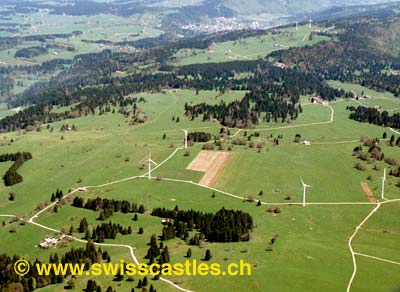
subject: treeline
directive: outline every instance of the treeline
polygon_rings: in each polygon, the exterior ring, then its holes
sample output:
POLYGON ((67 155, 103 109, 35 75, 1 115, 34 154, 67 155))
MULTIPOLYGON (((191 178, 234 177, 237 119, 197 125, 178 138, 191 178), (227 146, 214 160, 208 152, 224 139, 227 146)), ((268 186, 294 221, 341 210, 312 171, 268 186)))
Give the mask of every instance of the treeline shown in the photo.
POLYGON ((14 87, 14 86, 15 83, 13 79, 8 76, 0 76, 0 96, 4 96, 8 94, 14 87))
POLYGON ((373 124, 381 126, 395 128, 400 130, 400 113, 395 113, 391 115, 386 111, 382 111, 382 112, 375 108, 360 106, 356 108, 353 106, 347 107, 347 109, 351 111, 349 118, 356 121, 373 124))
POLYGON ((64 70, 67 65, 72 65, 72 60, 66 59, 56 59, 52 60, 46 61, 40 64, 30 65, 22 65, 6 66, 0 67, 0 75, 15 75, 20 73, 33 74, 45 74, 52 73, 58 70, 64 70))
POLYGON ((210 133, 202 132, 190 132, 187 137, 188 141, 197 142, 207 142, 211 140, 211 135, 210 133))
POLYGON ((84 239, 89 240, 91 239, 99 243, 103 243, 105 239, 115 239, 118 233, 124 235, 131 234, 132 230, 131 226, 124 227, 119 224, 115 224, 111 222, 107 223, 103 223, 94 227, 89 230, 89 225, 86 218, 82 218, 80 222, 79 228, 78 229, 79 233, 85 233, 84 239))
MULTIPOLYGON (((54 284, 60 284, 64 282, 64 277, 69 275, 55 275, 53 270, 49 275, 39 275, 35 268, 36 264, 40 264, 44 263, 37 259, 33 262, 29 262, 31 268, 25 276, 21 277, 14 272, 14 264, 21 258, 16 255, 12 257, 5 254, 0 254, 0 291, 4 292, 25 291, 32 291, 54 284)), ((93 243, 89 241, 84 248, 73 248, 60 257, 57 253, 50 254, 48 263, 52 263, 56 264, 60 263, 65 264, 69 263, 74 264, 85 264, 85 268, 88 270, 91 264, 100 262, 102 258, 109 258, 108 252, 103 252, 100 247, 97 251, 93 243)), ((66 273, 70 273, 69 269, 66 273)))
MULTIPOLYGON (((14 131, 20 129, 33 130, 38 128, 44 123, 52 123, 58 121, 85 116, 96 113, 96 109, 100 107, 100 114, 107 112, 111 112, 111 106, 118 106, 125 109, 118 112, 126 115, 130 112, 135 113, 137 98, 124 98, 123 96, 114 94, 107 96, 103 94, 100 89, 88 89, 80 93, 85 94, 90 94, 91 98, 89 98, 85 95, 83 95, 85 100, 77 105, 63 112, 52 112, 54 105, 61 101, 61 105, 68 105, 73 102, 74 98, 59 101, 52 104, 41 104, 30 106, 11 116, 8 116, 0 120, 0 132, 14 131), (133 105, 132 111, 126 111, 126 107, 133 105), (96 96, 95 92, 99 92, 99 97, 96 96)), ((110 92, 104 89, 104 92, 108 93, 110 92)), ((139 99, 139 102, 144 101, 143 99, 139 99)))
POLYGON ((30 130, 35 128, 39 126, 43 123, 51 123, 57 121, 63 120, 69 118, 73 118, 81 115, 79 110, 76 115, 74 111, 55 112, 51 112, 52 105, 48 106, 48 105, 41 104, 37 105, 31 106, 16 113, 14 115, 8 116, 0 120, 0 132, 4 132, 15 131, 19 129, 23 129, 30 130))
POLYGON ((14 161, 13 165, 9 168, 3 177, 4 182, 6 186, 10 186, 14 185, 23 181, 23 177, 19 174, 18 175, 17 171, 22 165, 25 161, 32 159, 32 154, 28 152, 19 152, 12 154, 6 153, 8 154, 1 154, 0 157, 0 162, 13 161, 14 161))
POLYGON ((80 31, 73 31, 72 33, 58 34, 50 34, 36 35, 32 35, 16 37, 0 37, 0 49, 2 50, 6 50, 12 48, 25 42, 40 42, 44 43, 48 40, 53 40, 57 38, 69 38, 73 36, 78 36, 82 34, 82 32, 80 31))
POLYGON ((253 61, 237 61, 217 63, 194 64, 182 66, 177 69, 177 75, 184 75, 185 79, 189 76, 197 77, 198 76, 205 77, 205 79, 210 80, 210 79, 231 78, 235 77, 235 73, 248 72, 253 72, 261 62, 258 59, 253 61))
POLYGON ((98 197, 94 199, 89 199, 85 202, 83 198, 79 197, 75 197, 71 205, 78 208, 82 208, 94 211, 100 211, 100 214, 98 220, 104 220, 112 216, 114 212, 129 213, 138 213, 142 214, 145 212, 145 208, 141 203, 138 207, 138 204, 124 200, 120 200, 110 199, 98 197))
MULTIPOLYGON (((228 210, 223 208, 215 213, 204 213, 199 211, 189 210, 179 210, 177 206, 176 208, 171 210, 164 208, 154 208, 151 215, 163 218, 169 218, 173 220, 173 225, 175 230, 175 236, 184 237, 187 230, 185 229, 197 229, 204 238, 211 242, 235 242, 250 239, 250 233, 253 227, 253 220, 251 215, 242 211, 228 210)), ((170 239, 172 235, 168 233, 170 239)))
POLYGON ((46 54, 49 52, 47 48, 45 47, 36 46, 32 47, 29 47, 20 49, 16 51, 15 56, 17 58, 33 58, 41 55, 46 54))

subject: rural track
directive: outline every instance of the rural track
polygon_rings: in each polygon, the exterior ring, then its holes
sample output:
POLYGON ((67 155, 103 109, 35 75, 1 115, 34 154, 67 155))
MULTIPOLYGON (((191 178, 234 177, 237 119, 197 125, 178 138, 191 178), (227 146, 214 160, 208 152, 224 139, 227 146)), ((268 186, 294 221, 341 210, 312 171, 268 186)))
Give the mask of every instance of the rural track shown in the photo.
POLYGON ((374 256, 361 253, 355 252, 355 255, 361 256, 377 260, 393 264, 400 265, 400 262, 396 262, 396 261, 389 260, 382 258, 374 256))
POLYGON ((396 130, 392 129, 394 128, 389 127, 390 131, 394 132, 395 133, 400 135, 400 132, 396 130))
POLYGON ((353 265, 353 272, 348 283, 347 287, 346 292, 350 292, 351 288, 352 285, 357 272, 357 268, 356 255, 366 257, 377 260, 393 264, 397 264, 400 265, 400 263, 398 262, 373 256, 355 252, 352 245, 352 242, 355 237, 364 224, 378 211, 383 204, 386 204, 396 202, 400 202, 400 199, 391 199, 393 200, 388 200, 381 202, 377 202, 373 204, 377 204, 376 205, 374 209, 370 211, 368 215, 362 220, 360 224, 356 226, 355 230, 348 240, 348 246, 352 257, 353 265))
MULTIPOLYGON (((292 125, 276 127, 267 128, 253 129, 246 129, 247 133, 248 132, 270 131, 277 130, 295 128, 311 126, 319 125, 330 124, 334 122, 334 119, 335 111, 333 107, 331 105, 327 104, 326 107, 330 108, 331 112, 329 121, 320 122, 308 123, 304 124, 292 125)), ((307 105, 312 105, 310 104, 304 104, 307 105)), ((336 101, 339 102, 341 101, 336 101)))
POLYGON ((358 226, 356 226, 355 230, 348 240, 348 246, 352 257, 353 267, 353 272, 348 283, 347 287, 346 292, 350 292, 352 284, 356 275, 357 271, 356 253, 353 249, 352 244, 352 242, 355 237, 360 229, 377 210, 381 207, 381 203, 377 203, 376 207, 371 211, 369 213, 361 222, 358 226))
MULTIPOLYGON (((59 202, 55 201, 44 208, 29 218, 26 222, 36 226, 59 234, 63 234, 63 236, 82 243, 87 243, 88 241, 69 235, 64 234, 59 230, 41 224, 34 221, 41 214, 48 210, 59 202)), ((144 178, 148 173, 148 172, 141 176, 134 176, 104 184, 95 186, 90 186, 80 187, 70 192, 61 198, 64 199, 73 194, 77 192, 84 191, 90 188, 107 186, 111 184, 119 183, 121 182, 138 178, 144 178)), ((130 245, 120 244, 98 243, 92 242, 97 246, 120 247, 129 249, 130 254, 132 259, 136 265, 139 265, 140 263, 136 256, 134 252, 134 248, 130 245)), ((185 292, 194 292, 194 291, 183 288, 171 281, 165 278, 161 277, 158 279, 165 283, 170 285, 179 290, 185 292)), ((151 170, 151 172, 161 166, 175 155, 177 151, 183 149, 183 147, 178 147, 164 160, 151 170)), ((4 217, 18 217, 15 215, 10 215, 0 215, 4 217)))
MULTIPOLYGON (((250 129, 246 129, 247 132, 270 131, 284 129, 297 128, 302 127, 313 126, 317 125, 330 124, 334 122, 334 119, 335 111, 331 105, 330 104, 332 103, 336 103, 344 101, 342 100, 335 100, 337 101, 329 102, 331 103, 323 106, 330 108, 331 112, 329 121, 310 123, 301 124, 295 125, 282 126, 278 127, 264 128, 250 129)), ((208 129, 221 128, 218 126, 204 126, 206 127, 201 127, 189 128, 192 130, 208 129)), ((158 133, 162 133, 177 132, 182 131, 179 129, 170 129, 172 130, 158 131, 156 132, 158 133)), ((229 128, 230 130, 237 129, 237 131, 235 134, 231 136, 231 138, 235 136, 240 132, 242 131, 242 129, 234 128, 229 128)), ((301 104, 304 105, 315 105, 311 103, 304 103, 306 104, 301 104)), ((390 128, 391 130, 395 132, 394 130, 390 128)))
POLYGON ((0 217, 18 217, 16 215, 4 214, 0 214, 0 217))
MULTIPOLYGON (((140 263, 136 256, 135 255, 133 246, 122 244, 98 243, 94 242, 93 243, 93 244, 97 246, 112 247, 118 247, 125 248, 129 249, 130 255, 134 263, 138 266, 140 263)), ((63 233, 59 230, 40 224, 30 219, 30 220, 26 222, 36 226, 56 233, 61 234, 63 233)), ((181 291, 188 292, 195 292, 181 287, 169 280, 162 277, 158 279, 168 284, 181 291)), ((63 234, 63 237, 69 238, 75 241, 77 241, 82 243, 86 243, 89 241, 82 239, 78 238, 71 235, 69 235, 63 234)))

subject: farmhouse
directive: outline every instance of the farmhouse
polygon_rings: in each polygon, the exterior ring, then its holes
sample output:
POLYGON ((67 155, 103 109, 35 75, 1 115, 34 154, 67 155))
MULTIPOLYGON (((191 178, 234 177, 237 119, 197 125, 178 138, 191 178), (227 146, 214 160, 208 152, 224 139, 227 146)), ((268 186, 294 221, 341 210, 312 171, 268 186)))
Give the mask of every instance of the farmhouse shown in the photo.
POLYGON ((287 68, 286 64, 279 62, 275 62, 274 61, 273 66, 283 69, 287 68))
POLYGON ((312 96, 314 97, 311 97, 310 102, 314 104, 320 103, 320 98, 316 96, 312 96))
POLYGON ((167 219, 162 219, 161 222, 162 225, 168 225, 172 222, 171 221, 168 217, 167 219))
POLYGON ((43 248, 47 248, 51 247, 56 246, 59 241, 59 239, 51 236, 47 236, 39 243, 39 247, 43 248))

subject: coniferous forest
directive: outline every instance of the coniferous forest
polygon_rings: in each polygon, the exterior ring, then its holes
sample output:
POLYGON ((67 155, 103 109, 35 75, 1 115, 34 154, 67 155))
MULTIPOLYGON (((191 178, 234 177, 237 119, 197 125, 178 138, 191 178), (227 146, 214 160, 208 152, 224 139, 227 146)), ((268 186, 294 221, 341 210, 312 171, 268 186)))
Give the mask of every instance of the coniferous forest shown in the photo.
POLYGON ((4 183, 7 186, 11 186, 15 184, 19 183, 23 181, 23 177, 19 174, 18 175, 17 171, 22 165, 22 164, 28 160, 32 159, 32 154, 28 152, 18 152, 14 154, 4 154, 0 155, 0 162, 13 161, 14 161, 13 165, 7 170, 3 177, 4 183))
MULTIPOLYGON (((173 220, 174 232, 175 232, 174 236, 184 238, 186 231, 194 229, 199 230, 201 236, 203 236, 207 241, 214 242, 235 242, 243 240, 249 240, 251 231, 253 227, 253 220, 251 215, 242 211, 228 210, 223 208, 215 213, 207 213, 191 210, 180 210, 176 207, 171 210, 163 208, 155 208, 151 213, 151 215, 163 218, 168 218, 173 220)), ((164 233, 168 233, 169 229, 162 232, 164 233)), ((169 233, 168 238, 172 237, 171 233, 169 233)))

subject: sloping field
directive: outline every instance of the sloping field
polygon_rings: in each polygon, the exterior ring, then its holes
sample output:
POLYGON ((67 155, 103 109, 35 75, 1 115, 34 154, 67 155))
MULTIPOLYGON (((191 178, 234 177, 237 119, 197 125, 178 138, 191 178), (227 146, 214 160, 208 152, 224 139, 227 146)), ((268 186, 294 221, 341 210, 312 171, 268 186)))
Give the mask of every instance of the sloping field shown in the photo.
POLYGON ((200 151, 196 157, 187 167, 187 169, 192 170, 198 171, 205 172, 204 176, 200 179, 199 183, 203 185, 210 186, 214 183, 220 174, 225 165, 230 158, 232 154, 228 152, 206 151, 200 151))

